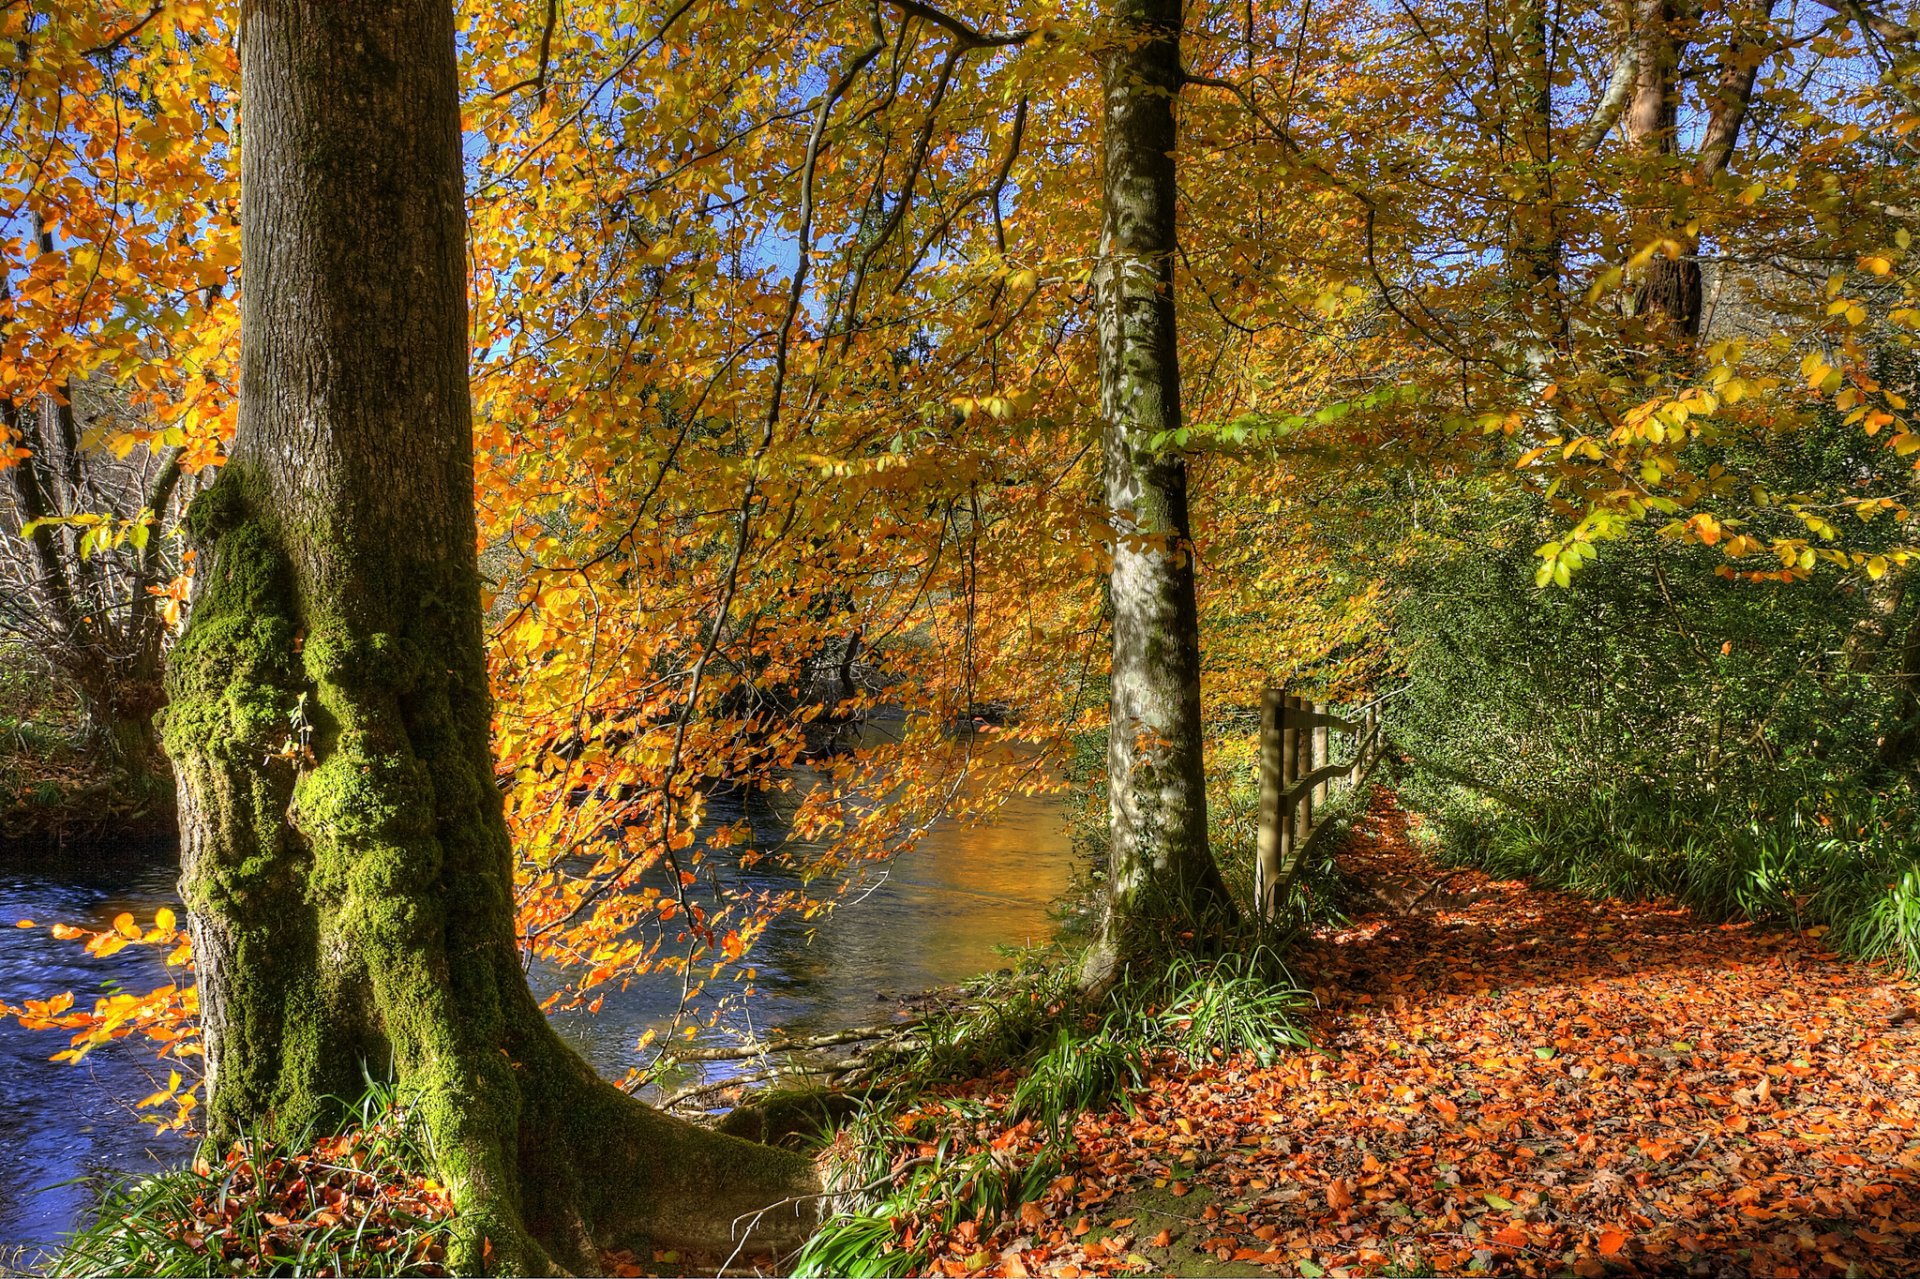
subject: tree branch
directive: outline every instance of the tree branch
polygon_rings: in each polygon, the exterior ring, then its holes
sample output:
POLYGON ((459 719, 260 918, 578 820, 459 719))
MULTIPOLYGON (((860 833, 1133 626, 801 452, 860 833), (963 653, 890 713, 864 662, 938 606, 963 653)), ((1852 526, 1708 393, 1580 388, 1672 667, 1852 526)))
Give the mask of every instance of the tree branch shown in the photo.
POLYGON ((162 13, 165 7, 165 0, 156 0, 148 12, 127 29, 102 44, 83 51, 82 56, 89 57, 104 56, 109 57, 127 44, 162 13))
POLYGON ((544 27, 539 48, 538 70, 533 76, 494 92, 491 96, 496 99, 510 96, 523 88, 536 87, 536 101, 544 102, 546 91, 546 83, 550 62, 551 43, 557 25, 558 9, 558 0, 548 0, 544 27))
POLYGON ((957 18, 918 0, 884 0, 888 5, 904 14, 924 20, 949 32, 968 49, 1019 46, 1032 39, 1037 32, 1032 29, 1000 34, 982 32, 957 18))

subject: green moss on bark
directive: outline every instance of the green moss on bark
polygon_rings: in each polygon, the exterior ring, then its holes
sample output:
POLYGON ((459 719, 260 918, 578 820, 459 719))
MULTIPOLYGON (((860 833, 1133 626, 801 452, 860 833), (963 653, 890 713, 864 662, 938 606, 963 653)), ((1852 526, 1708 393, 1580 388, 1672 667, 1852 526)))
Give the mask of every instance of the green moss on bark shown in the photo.
POLYGON ((306 690, 297 659, 298 634, 290 563, 265 525, 250 515, 245 474, 235 470, 198 497, 188 512, 188 525, 200 552, 200 581, 193 622, 169 661, 163 743, 175 766, 185 833, 181 892, 189 909, 202 975, 203 1015, 209 1026, 209 1068, 215 1083, 207 1120, 209 1137, 223 1140, 267 1116, 275 1127, 298 1129, 321 1118, 324 1097, 353 1095, 351 1063, 329 1053, 318 1027, 322 1002, 317 975, 300 958, 317 925, 307 901, 308 861, 288 835, 284 819, 302 743, 300 712, 306 690), (221 981, 227 971, 247 973, 244 981, 221 981))

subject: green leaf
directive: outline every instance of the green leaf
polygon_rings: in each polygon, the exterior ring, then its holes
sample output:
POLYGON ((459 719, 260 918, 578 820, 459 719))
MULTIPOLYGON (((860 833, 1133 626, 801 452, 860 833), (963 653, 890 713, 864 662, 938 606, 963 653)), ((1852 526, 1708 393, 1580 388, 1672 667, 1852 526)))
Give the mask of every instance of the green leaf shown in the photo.
POLYGON ((1511 1201, 1501 1196, 1487 1192, 1483 1197, 1487 1204, 1496 1210, 1507 1211, 1514 1209, 1516 1205, 1511 1201))

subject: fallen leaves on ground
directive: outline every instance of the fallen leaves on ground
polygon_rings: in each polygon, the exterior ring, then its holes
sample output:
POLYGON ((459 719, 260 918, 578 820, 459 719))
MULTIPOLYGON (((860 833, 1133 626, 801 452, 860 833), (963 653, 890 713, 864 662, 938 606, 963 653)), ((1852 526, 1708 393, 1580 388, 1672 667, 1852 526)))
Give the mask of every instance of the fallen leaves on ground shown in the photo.
POLYGON ((1314 1047, 1263 1069, 1238 1058, 1193 1071, 1164 1060, 1133 1106, 1081 1117, 1074 1164, 1038 1205, 982 1238, 949 1240, 935 1267, 948 1274, 1105 1274, 1180 1269, 1179 1258, 1139 1252, 1176 1246, 1224 1271, 1362 1275, 1426 1267, 1437 1273, 1846 1275, 1906 1273, 1920 1262, 1920 1037, 1904 980, 1835 956, 1815 936, 1745 925, 1712 926, 1668 905, 1592 901, 1434 866, 1408 837, 1408 818, 1382 793, 1342 862, 1365 882, 1412 876, 1442 883, 1432 911, 1366 915, 1296 957, 1297 972, 1315 988, 1314 1047))
POLYGON ((396 1272, 445 1276, 445 1225, 452 1217, 452 1205, 443 1187, 395 1163, 391 1150, 398 1118, 391 1119, 321 1141, 308 1150, 293 1154, 258 1152, 250 1142, 233 1145, 220 1166, 197 1162, 193 1171, 204 1187, 192 1197, 190 1215, 164 1224, 169 1238, 205 1255, 219 1273, 283 1273, 290 1265, 296 1273, 396 1272))

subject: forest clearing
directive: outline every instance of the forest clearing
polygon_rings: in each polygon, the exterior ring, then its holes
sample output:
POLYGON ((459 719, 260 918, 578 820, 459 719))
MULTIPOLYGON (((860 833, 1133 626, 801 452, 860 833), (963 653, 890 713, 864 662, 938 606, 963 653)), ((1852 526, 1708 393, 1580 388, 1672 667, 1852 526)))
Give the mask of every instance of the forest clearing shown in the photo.
POLYGON ((1920 943, 1920 425, 1920 7, 1911 0, 807 0, 524 0, 15 0, 0 11, 0 1274, 1572 1274, 1897 1275, 1914 1259, 1920 943))

